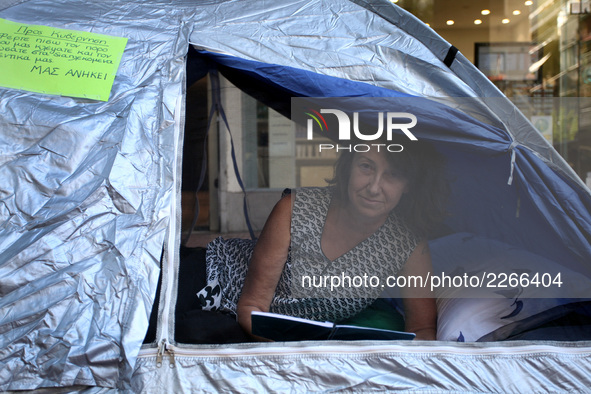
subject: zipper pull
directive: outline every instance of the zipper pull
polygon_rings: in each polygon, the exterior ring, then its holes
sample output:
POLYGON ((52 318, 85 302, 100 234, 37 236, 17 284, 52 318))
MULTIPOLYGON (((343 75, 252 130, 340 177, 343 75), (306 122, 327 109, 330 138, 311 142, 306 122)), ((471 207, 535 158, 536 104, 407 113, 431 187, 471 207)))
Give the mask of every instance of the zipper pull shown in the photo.
POLYGON ((169 354, 170 358, 170 362, 169 366, 171 369, 176 367, 175 360, 175 354, 172 348, 167 348, 167 350, 169 354))
POLYGON ((162 362, 164 353, 166 350, 166 339, 162 339, 158 347, 158 350, 156 360, 156 365, 159 369, 162 365, 162 362))
POLYGON ((158 347, 158 350, 156 360, 156 365, 159 369, 162 365, 162 364, 165 353, 168 353, 170 357, 170 361, 169 366, 171 368, 175 368, 176 366, 175 360, 175 356, 174 352, 172 348, 167 345, 169 345, 166 339, 162 339, 158 347))

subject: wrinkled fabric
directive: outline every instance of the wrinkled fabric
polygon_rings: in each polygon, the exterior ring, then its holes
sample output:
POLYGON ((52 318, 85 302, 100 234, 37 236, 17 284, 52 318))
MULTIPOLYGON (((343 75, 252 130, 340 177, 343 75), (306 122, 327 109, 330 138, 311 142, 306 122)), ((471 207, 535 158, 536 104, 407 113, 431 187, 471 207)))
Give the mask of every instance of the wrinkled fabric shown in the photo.
POLYGON ((139 358, 137 371, 132 380, 132 388, 135 392, 158 393, 163 391, 192 393, 251 392, 392 392, 403 390, 425 392, 506 392, 517 393, 540 392, 579 392, 587 390, 591 382, 591 350, 589 341, 579 345, 538 342, 538 346, 526 345, 522 342, 487 344, 459 344, 450 342, 426 343, 395 343, 308 342, 304 343, 262 344, 248 344, 232 349, 222 346, 215 350, 204 348, 187 350, 202 356, 192 355, 184 349, 175 348, 175 358, 165 356, 161 366, 157 365, 155 357, 147 356, 139 358))
POLYGON ((0 12, 0 17, 10 20, 127 37, 128 41, 108 102, 42 95, 0 88, 0 280, 0 389, 25 389, 79 385, 114 387, 122 374, 130 374, 145 334, 158 280, 160 260, 165 238, 174 228, 169 220, 176 195, 174 172, 178 157, 173 145, 181 127, 174 117, 179 110, 176 99, 183 94, 184 59, 187 49, 188 31, 179 12, 161 5, 143 6, 113 2, 25 2, 0 12))

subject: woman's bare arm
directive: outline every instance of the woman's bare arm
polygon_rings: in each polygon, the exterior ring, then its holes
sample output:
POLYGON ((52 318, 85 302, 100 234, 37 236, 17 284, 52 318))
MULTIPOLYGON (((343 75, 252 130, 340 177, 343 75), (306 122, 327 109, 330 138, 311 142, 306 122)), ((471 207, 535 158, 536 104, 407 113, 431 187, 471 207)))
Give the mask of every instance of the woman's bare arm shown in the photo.
MULTIPOLYGON (((417 286, 407 287, 401 289, 404 304, 405 316, 405 331, 416 333, 416 339, 431 340, 436 340, 437 324, 437 310, 435 300, 428 284, 423 287, 417 286)), ((427 241, 422 241, 415 249, 407 261, 403 269, 399 274, 409 277, 421 277, 426 281, 427 274, 432 271, 431 259, 427 241)), ((414 283, 411 279, 410 284, 414 283)))
POLYGON ((244 285, 237 307, 238 322, 247 333, 252 334, 251 321, 251 311, 268 311, 287 258, 290 242, 291 208, 291 196, 286 196, 277 203, 268 218, 255 247, 253 253, 244 285))

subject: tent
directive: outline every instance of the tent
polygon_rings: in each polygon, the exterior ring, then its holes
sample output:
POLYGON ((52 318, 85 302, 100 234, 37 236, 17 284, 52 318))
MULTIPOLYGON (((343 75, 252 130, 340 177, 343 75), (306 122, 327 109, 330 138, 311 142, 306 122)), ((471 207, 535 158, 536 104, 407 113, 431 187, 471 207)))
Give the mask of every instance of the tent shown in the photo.
MULTIPOLYGON (((68 388, 93 392, 116 388, 133 392, 393 390, 452 391, 579 391, 591 384, 591 344, 586 340, 567 341, 539 340, 501 341, 526 323, 548 318, 547 310, 557 319, 572 311, 583 313, 591 259, 591 194, 577 176, 518 110, 459 52, 416 18, 385 0, 261 0, 151 1, 8 0, 0 3, 0 18, 17 23, 54 27, 128 38, 108 100, 42 94, 14 88, 0 88, 0 363, 0 390, 68 388), (471 324, 465 303, 446 327, 448 340, 433 342, 337 342, 251 343, 220 345, 185 345, 174 341, 174 313, 179 265, 180 223, 179 203, 187 52, 190 45, 199 53, 198 71, 222 74, 240 88, 286 114, 290 97, 381 97, 431 100, 433 130, 424 130, 418 137, 440 142, 452 168, 462 169, 453 187, 447 236, 432 241, 434 257, 499 256, 506 261, 527 261, 571 272, 565 287, 581 291, 549 298, 530 293, 529 298, 542 300, 526 318, 491 322, 484 333, 464 325, 461 341, 453 322, 471 324), (155 341, 142 346, 161 274, 155 341), (451 119, 452 125, 439 124, 442 118, 451 119)), ((479 312, 505 307, 492 299, 479 312)), ((440 306, 452 310, 454 302, 440 306)))

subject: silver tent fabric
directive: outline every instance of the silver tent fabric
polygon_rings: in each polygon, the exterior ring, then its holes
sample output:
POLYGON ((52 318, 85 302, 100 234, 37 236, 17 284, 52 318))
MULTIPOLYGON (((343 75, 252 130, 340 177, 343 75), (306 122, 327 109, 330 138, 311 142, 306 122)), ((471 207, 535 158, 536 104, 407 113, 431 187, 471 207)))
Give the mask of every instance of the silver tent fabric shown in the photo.
MULTIPOLYGON (((161 321, 173 318, 176 243, 181 239, 177 216, 180 149, 182 134, 184 58, 188 45, 258 61, 281 64, 428 97, 500 97, 494 89, 483 91, 478 87, 479 75, 460 54, 450 69, 441 62, 450 46, 418 21, 386 1, 244 0, 216 1, 143 1, 139 2, 63 0, 8 1, 0 3, 0 18, 18 21, 127 37, 129 41, 108 103, 0 89, 0 385, 0 390, 34 389, 40 387, 90 386, 117 387, 144 392, 241 390, 327 391, 334 389, 357 391, 404 389, 444 391, 526 391, 533 387, 541 391, 578 391, 589 385, 591 351, 588 343, 500 345, 493 352, 485 345, 445 343, 406 343, 376 350, 375 344, 292 344, 277 348, 267 344, 208 347, 177 348, 174 367, 158 366, 155 346, 146 346, 138 359, 156 289, 161 255, 164 269, 161 321)), ((574 180, 572 172, 526 123, 517 139, 574 180)), ((502 125, 510 108, 504 105, 483 114, 490 123, 502 125)), ((173 324, 168 324, 158 336, 173 340, 173 324)))
POLYGON ((245 344, 241 346, 183 350, 177 349, 174 358, 166 357, 159 368, 154 357, 141 357, 138 361, 138 369, 132 379, 131 389, 135 392, 150 393, 173 392, 177 393, 264 392, 391 392, 400 391, 423 392, 501 392, 519 393, 540 392, 588 392, 591 381, 590 367, 591 363, 590 342, 577 345, 570 343, 539 343, 534 346, 525 342, 502 343, 454 343, 444 342, 372 343, 358 342, 308 342, 280 344, 245 344))
POLYGON ((177 197, 175 172, 178 158, 175 143, 180 137, 180 123, 175 118, 183 110, 184 66, 189 30, 176 9, 165 4, 145 5, 117 2, 35 1, 0 10, 0 17, 14 21, 128 37, 128 42, 108 103, 0 89, 0 300, 0 390, 83 385, 115 387, 121 371, 129 377, 146 331, 158 280, 160 260, 166 237, 177 234, 171 218, 177 197))

